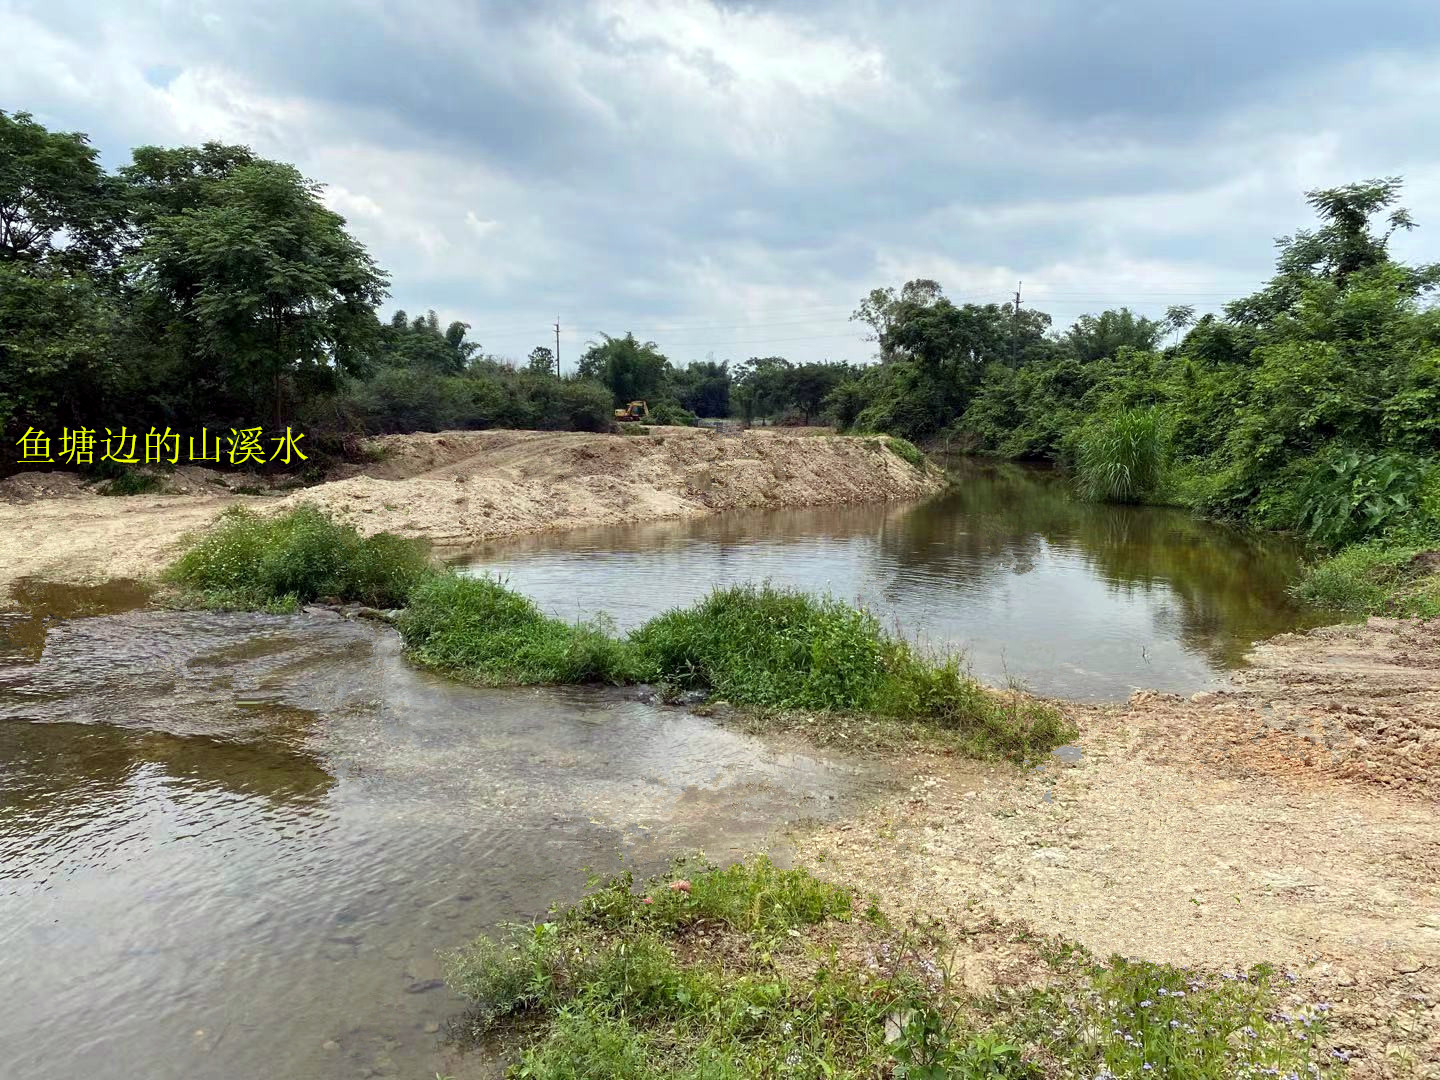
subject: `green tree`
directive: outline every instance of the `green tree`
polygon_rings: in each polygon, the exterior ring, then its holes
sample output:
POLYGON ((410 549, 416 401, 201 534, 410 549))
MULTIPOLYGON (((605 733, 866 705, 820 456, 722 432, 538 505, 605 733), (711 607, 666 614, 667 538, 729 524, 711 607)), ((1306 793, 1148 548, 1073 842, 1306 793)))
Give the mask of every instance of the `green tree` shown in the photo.
POLYGON ((74 132, 50 132, 25 112, 9 114, 0 109, 0 263, 8 262, 32 269, 53 261, 72 271, 112 263, 118 233, 124 222, 124 204, 119 183, 104 173, 85 135, 74 132))
POLYGON ((374 308, 385 295, 386 277, 345 229, 343 219, 320 203, 318 187, 289 165, 257 160, 235 166, 218 179, 207 179, 197 205, 178 213, 158 214, 146 223, 134 266, 143 287, 189 329, 188 341, 210 378, 258 410, 268 396, 276 423, 283 421, 283 392, 287 378, 313 389, 333 386, 336 375, 361 371, 379 336, 374 308))
POLYGON ((669 363, 654 342, 639 342, 631 332, 620 338, 602 334, 604 341, 590 346, 580 359, 578 369, 579 377, 596 379, 609 388, 616 405, 623 405, 632 400, 655 398, 669 369, 669 363))
POLYGON ((544 346, 536 346, 530 353, 528 359, 528 367, 530 371, 539 374, 558 374, 554 351, 544 346))

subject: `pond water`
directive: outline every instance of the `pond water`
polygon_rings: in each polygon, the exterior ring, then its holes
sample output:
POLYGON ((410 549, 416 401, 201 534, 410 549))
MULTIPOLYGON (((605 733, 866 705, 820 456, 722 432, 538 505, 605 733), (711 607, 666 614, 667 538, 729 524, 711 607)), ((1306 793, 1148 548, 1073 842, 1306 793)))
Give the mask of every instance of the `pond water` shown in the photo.
POLYGON ((1119 700, 1141 687, 1186 693, 1217 685, 1258 639, 1328 620, 1298 607, 1285 591, 1299 569, 1302 550, 1291 541, 1212 525, 1180 510, 1088 504, 1072 498, 1065 478, 1048 469, 964 464, 951 491, 927 502, 739 514, 530 536, 478 547, 458 558, 473 573, 494 573, 553 613, 571 620, 606 615, 625 630, 668 608, 690 604, 718 585, 764 581, 832 595, 868 606, 889 628, 933 648, 964 651, 977 677, 997 685, 1016 679, 1036 693, 1085 700, 1119 700))
POLYGON ((794 819, 844 813, 887 780, 871 767, 783 752, 679 710, 653 707, 615 692, 485 691, 409 669, 393 632, 327 615, 280 616, 128 611, 144 594, 123 586, 97 590, 29 589, 0 621, 0 1002, 0 1076, 135 1080, 479 1076, 487 1063, 449 1047, 445 1029, 464 1004, 441 985, 437 950, 452 949, 504 920, 527 919, 583 888, 584 868, 659 870, 675 851, 699 846, 719 858, 765 846, 772 829, 794 819))

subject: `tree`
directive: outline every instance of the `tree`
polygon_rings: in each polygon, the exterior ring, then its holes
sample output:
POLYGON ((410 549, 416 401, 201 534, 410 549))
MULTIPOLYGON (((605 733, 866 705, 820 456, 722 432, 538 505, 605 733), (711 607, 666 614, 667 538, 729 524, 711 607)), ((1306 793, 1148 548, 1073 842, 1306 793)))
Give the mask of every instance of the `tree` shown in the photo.
POLYGON ((233 167, 222 178, 209 180, 197 205, 177 214, 156 215, 146 229, 134 264, 144 288, 165 301, 192 330, 191 341, 210 378, 258 409, 268 394, 277 424, 282 421, 283 381, 290 375, 313 385, 333 384, 336 374, 360 372, 379 335, 374 308, 385 295, 386 278, 359 244, 344 230, 344 220, 319 201, 319 189, 291 166, 258 160, 233 167))
MULTIPOLYGON (((1398 200, 1403 181, 1397 176, 1307 192, 1307 201, 1323 222, 1316 230, 1297 230, 1293 236, 1282 236, 1275 242, 1279 250, 1275 275, 1260 292, 1226 305, 1225 312, 1232 321, 1249 325, 1260 325, 1294 309, 1312 283, 1322 282, 1343 289, 1352 274, 1389 263, 1388 244, 1395 232, 1416 227, 1407 209, 1397 207, 1384 217, 1385 228, 1378 232, 1371 221, 1398 200)), ((1410 296, 1418 296, 1440 285, 1440 264, 1405 267, 1402 287, 1410 296)))
POLYGON ((536 346, 530 353, 528 359, 528 366, 530 371, 542 374, 558 374, 557 366, 554 352, 546 346, 536 346))
POLYGON ((1193 305, 1172 305, 1167 308, 1161 322, 1173 331, 1177 343, 1181 331, 1195 323, 1195 309, 1193 305))
POLYGON ((590 346, 579 360, 578 376, 597 379, 609 388, 616 405, 622 406, 631 400, 655 398, 669 367, 669 363, 654 342, 641 342, 628 332, 622 339, 601 334, 605 341, 590 346))
POLYGON ((1065 335, 1065 342, 1073 356, 1084 365, 1116 356, 1120 348, 1127 347, 1142 351, 1154 349, 1160 341, 1164 328, 1163 323, 1132 313, 1127 307, 1116 310, 1106 310, 1097 315, 1080 316, 1065 335))
POLYGON ((114 238, 123 223, 124 209, 120 185, 104 173, 85 135, 78 132, 50 132, 25 112, 9 114, 0 109, 0 263, 9 262, 32 268, 54 260, 74 270, 109 262, 114 238))

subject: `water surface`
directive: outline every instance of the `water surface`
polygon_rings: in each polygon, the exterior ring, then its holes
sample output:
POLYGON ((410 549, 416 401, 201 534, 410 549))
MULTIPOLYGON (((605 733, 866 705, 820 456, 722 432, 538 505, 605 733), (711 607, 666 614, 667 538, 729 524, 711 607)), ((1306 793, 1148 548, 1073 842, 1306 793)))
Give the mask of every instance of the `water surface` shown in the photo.
MULTIPOLYGON (((841 813, 879 782, 875 770, 774 749, 679 710, 652 707, 613 692, 485 691, 414 671, 400 659, 394 633, 334 617, 145 612, 63 618, 33 608, 0 615, 0 997, 0 1076, 135 1080, 469 1076, 480 1065, 447 1049, 444 1027, 463 1004, 439 983, 438 950, 454 948, 501 921, 539 915, 552 899, 577 896, 587 867, 612 872, 622 860, 655 871, 677 850, 700 846, 719 858, 765 846, 772 830, 790 820, 841 813)), ((66 615, 125 605, 115 590, 33 590, 25 595, 66 615)))
POLYGON ((1257 639, 1327 620, 1296 605, 1285 591, 1300 567, 1301 549, 1288 540, 1221 527, 1175 509, 1088 504, 1072 498, 1065 479, 1051 470, 970 464, 958 473, 953 491, 928 502, 737 514, 531 536, 485 545, 461 557, 472 572, 498 574, 553 613, 572 619, 605 615, 627 630, 666 608, 693 603, 716 585, 768 581, 864 604, 902 634, 934 647, 965 652, 977 676, 995 685, 1016 679, 1040 694, 1090 700, 1121 700, 1140 687, 1187 693, 1219 684, 1257 639))

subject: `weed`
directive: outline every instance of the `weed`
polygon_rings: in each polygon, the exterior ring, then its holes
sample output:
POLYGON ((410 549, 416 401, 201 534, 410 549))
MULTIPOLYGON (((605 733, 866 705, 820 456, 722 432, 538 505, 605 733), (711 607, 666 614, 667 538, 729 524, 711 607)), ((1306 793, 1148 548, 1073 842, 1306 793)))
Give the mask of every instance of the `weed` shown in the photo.
POLYGON ((413 589, 398 625, 411 656, 424 665, 488 685, 569 684, 630 681, 625 645, 596 624, 570 624, 543 614, 532 600, 512 591, 495 579, 434 573, 413 589))
POLYGON ((922 451, 907 439, 887 436, 884 441, 888 449, 897 456, 918 469, 925 469, 926 459, 922 451))
POLYGON ((884 916, 853 918, 854 896, 801 870, 782 871, 759 857, 724 869, 689 861, 638 889, 629 873, 592 884, 578 905, 555 909, 539 926, 514 926, 446 958, 447 980, 474 1003, 470 1027, 477 1036, 502 1035, 516 1057, 510 1075, 543 1080, 574 1078, 902 1077, 906 1080, 1029 1080, 1043 1076, 1212 1080, 1290 1075, 1323 1076, 1331 1067, 1321 1054, 1327 1006, 1283 1005, 1266 967, 1242 976, 1207 976, 1172 967, 1117 959, 1097 964, 1079 947, 1055 945, 1056 967, 1041 990, 1002 990, 981 1000, 952 986, 940 962, 947 946, 940 934, 896 930, 884 916))
POLYGON ((1096 417, 1079 430, 1076 437, 1076 474, 1081 494, 1093 501, 1137 502, 1158 490, 1161 485, 1165 455, 1165 434, 1159 413, 1154 409, 1123 409, 1096 417))
POLYGON ((1306 602, 1325 609, 1357 615, 1378 614, 1393 616, 1440 616, 1440 558, 1426 552, 1433 545, 1395 544, 1381 540, 1349 547, 1309 568, 1293 589, 1296 595, 1306 602))
POLYGON ((362 539, 353 527, 336 523, 315 508, 302 506, 283 515, 263 516, 242 508, 231 508, 211 531, 201 536, 168 570, 165 577, 184 588, 188 599, 203 606, 287 611, 324 596, 382 607, 402 606, 411 590, 428 572, 428 559, 422 544, 386 534, 362 539))
POLYGON ((148 473, 125 470, 107 482, 101 489, 101 494, 109 496, 126 496, 155 493, 161 490, 164 482, 161 477, 152 473, 148 473))

